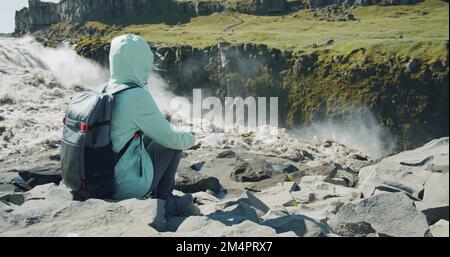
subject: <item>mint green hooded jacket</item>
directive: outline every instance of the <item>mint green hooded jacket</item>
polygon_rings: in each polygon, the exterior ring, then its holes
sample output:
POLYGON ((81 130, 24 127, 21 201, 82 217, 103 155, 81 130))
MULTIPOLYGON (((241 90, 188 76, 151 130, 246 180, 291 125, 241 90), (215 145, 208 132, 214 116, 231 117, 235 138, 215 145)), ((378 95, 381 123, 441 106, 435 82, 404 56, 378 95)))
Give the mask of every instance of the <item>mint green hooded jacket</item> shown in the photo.
MULTIPOLYGON (((113 149, 117 154, 133 136, 135 132, 140 131, 164 147, 176 150, 185 150, 191 148, 194 144, 195 140, 192 134, 179 131, 167 121, 158 108, 151 94, 146 88, 149 76, 154 60, 154 56, 148 44, 140 37, 133 35, 124 35, 112 39, 109 59, 110 63, 110 80, 104 91, 107 92, 124 83, 133 82, 141 87, 129 90, 114 96, 114 106, 112 116, 111 133, 113 149)), ((144 197, 148 192, 153 180, 153 166, 152 161, 144 147, 142 140, 134 139, 128 149, 115 166, 116 192, 113 197, 118 200, 144 197), (143 173, 140 175, 141 165, 143 173)))

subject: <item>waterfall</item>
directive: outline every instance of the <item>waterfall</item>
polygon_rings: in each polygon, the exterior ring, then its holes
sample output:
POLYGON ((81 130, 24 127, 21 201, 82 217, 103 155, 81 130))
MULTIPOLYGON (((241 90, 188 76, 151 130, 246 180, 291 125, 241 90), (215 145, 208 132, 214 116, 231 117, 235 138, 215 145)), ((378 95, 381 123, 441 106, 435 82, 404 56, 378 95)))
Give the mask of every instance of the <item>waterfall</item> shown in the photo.
POLYGON ((199 2, 197 1, 195 1, 195 12, 198 17, 199 15, 199 2))
POLYGON ((95 87, 105 82, 108 77, 108 71, 96 63, 92 61, 79 56, 76 53, 69 44, 62 44, 56 48, 45 48, 31 37, 15 38, 2 37, 0 40, 0 70, 13 72, 18 69, 25 70, 45 70, 51 73, 63 84, 67 86, 77 84, 89 87, 95 87))

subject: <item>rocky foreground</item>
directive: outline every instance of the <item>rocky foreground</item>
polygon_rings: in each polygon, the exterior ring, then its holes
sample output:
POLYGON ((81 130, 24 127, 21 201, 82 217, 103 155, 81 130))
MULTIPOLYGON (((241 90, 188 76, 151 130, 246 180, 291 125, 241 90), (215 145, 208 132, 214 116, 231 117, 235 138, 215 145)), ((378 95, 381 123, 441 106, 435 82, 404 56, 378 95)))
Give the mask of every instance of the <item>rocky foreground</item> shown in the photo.
POLYGON ((379 161, 375 161, 334 141, 316 142, 283 141, 283 136, 269 143, 252 134, 230 137, 217 133, 201 137, 198 149, 188 151, 182 161, 176 183, 177 194, 194 193, 195 205, 182 217, 164 218, 163 202, 155 199, 118 201, 92 199, 84 202, 74 201, 70 190, 61 183, 39 185, 26 192, 22 192, 11 184, 22 179, 17 173, 0 173, 0 232, 0 236, 259 236, 317 237, 330 236, 340 236, 449 237, 449 138, 437 139, 417 149, 400 153, 379 161))

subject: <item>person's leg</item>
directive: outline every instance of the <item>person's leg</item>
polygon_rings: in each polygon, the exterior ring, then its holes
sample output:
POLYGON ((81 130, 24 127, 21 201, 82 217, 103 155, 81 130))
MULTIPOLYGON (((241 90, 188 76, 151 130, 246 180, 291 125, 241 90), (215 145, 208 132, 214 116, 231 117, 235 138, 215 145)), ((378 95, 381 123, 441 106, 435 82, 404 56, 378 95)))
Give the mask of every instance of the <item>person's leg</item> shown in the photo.
POLYGON ((175 176, 181 157, 181 151, 174 150, 166 148, 162 146, 155 142, 151 142, 146 148, 152 160, 154 171, 154 177, 153 182, 150 189, 150 193, 154 196, 161 199, 167 199, 171 196, 174 186, 175 176))
POLYGON ((149 193, 152 197, 162 199, 166 201, 166 217, 169 217, 183 213, 193 202, 193 198, 192 195, 185 195, 181 197, 173 196, 172 192, 174 188, 175 179, 175 175, 182 155, 181 151, 174 150, 163 147, 155 142, 152 142, 145 147, 150 156, 154 167, 154 178, 149 193))

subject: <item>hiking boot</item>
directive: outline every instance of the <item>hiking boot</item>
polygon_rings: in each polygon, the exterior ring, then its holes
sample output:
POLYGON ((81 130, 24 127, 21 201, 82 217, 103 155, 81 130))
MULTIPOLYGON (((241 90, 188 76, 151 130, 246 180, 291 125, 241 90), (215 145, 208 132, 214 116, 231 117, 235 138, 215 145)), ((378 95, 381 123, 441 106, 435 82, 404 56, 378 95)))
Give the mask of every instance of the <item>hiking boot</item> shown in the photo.
POLYGON ((186 194, 182 196, 176 196, 172 195, 168 200, 166 200, 165 208, 166 218, 179 215, 186 211, 193 203, 193 196, 190 194, 186 194))

